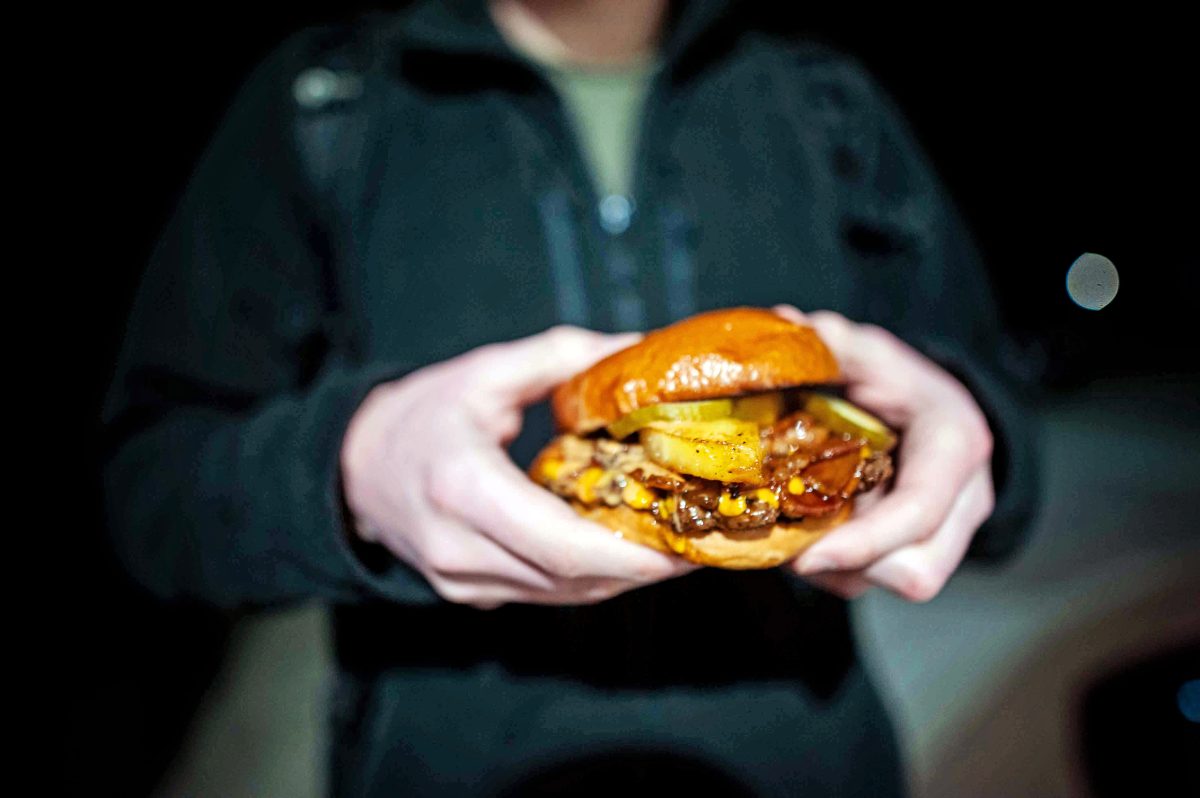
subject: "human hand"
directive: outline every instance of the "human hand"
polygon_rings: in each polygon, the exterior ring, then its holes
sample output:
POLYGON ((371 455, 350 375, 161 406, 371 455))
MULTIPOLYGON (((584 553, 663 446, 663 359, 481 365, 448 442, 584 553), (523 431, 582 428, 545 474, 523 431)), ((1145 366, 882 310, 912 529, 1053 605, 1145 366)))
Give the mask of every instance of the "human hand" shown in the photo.
POLYGON ((808 581, 846 598, 855 598, 873 586, 883 587, 911 601, 924 602, 936 596, 960 563, 976 530, 990 515, 995 501, 990 463, 993 441, 986 419, 968 390, 941 368, 890 333, 878 327, 854 323, 835 313, 824 311, 803 314, 792 306, 777 306, 775 310, 786 318, 813 326, 835 354, 843 371, 848 398, 903 432, 897 474, 891 493, 860 496, 855 514, 797 558, 791 566, 808 581))
POLYGON ((688 562, 615 537, 611 531, 579 517, 566 503, 532 483, 508 457, 503 447, 519 434, 523 407, 544 397, 551 388, 610 353, 635 342, 636 335, 607 336, 577 328, 557 327, 529 338, 481 347, 375 388, 356 412, 344 437, 341 456, 344 493, 358 536, 386 546, 394 555, 420 572, 440 596, 452 602, 490 609, 511 602, 566 605, 597 602, 636 587, 679 575, 696 568, 688 562))

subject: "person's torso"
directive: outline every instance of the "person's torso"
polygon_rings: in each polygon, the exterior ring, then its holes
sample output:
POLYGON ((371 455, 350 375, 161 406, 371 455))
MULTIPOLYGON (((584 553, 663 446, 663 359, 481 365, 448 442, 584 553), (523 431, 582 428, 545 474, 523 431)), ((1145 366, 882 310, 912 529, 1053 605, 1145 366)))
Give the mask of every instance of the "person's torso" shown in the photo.
MULTIPOLYGON (((352 318, 361 359, 421 365, 452 357, 482 344, 530 335, 562 322, 606 330, 651 328, 711 307, 789 303, 870 317, 870 297, 862 291, 864 269, 875 269, 872 297, 902 265, 864 258, 846 235, 856 167, 845 140, 855 132, 823 51, 807 55, 749 39, 729 55, 684 79, 664 76, 648 92, 628 196, 598 193, 553 87, 534 73, 509 64, 492 75, 448 73, 444 54, 412 53, 390 60, 394 68, 363 74, 357 121, 342 127, 358 137, 328 179, 343 309, 352 318)), ((410 686, 431 678, 459 685, 475 707, 481 736, 523 721, 512 696, 567 696, 592 711, 639 718, 652 738, 666 702, 723 694, 729 706, 782 689, 797 703, 785 712, 806 712, 832 697, 855 661, 845 604, 778 569, 745 573, 705 570, 670 583, 643 589, 591 608, 507 607, 489 614, 450 605, 344 607, 336 614, 339 666, 366 690, 374 711, 432 731, 443 709, 422 704, 379 708, 389 690, 420 703, 410 686)), ((548 413, 535 408, 512 454, 523 464, 551 435, 548 413)), ((562 730, 561 746, 588 739, 588 729, 562 730)), ((556 741, 527 729, 512 734, 552 746, 556 741)), ((508 743, 490 737, 488 757, 502 755, 508 743)), ((731 751, 737 740, 715 740, 716 748, 731 751)))

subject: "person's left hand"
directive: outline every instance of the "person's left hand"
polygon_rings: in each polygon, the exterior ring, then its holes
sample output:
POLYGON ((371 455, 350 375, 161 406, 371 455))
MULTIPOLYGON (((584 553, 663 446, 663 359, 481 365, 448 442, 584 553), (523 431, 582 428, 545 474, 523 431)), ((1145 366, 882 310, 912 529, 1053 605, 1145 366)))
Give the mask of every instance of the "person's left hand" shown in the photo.
POLYGON ((855 598, 873 586, 883 587, 911 601, 924 602, 936 596, 960 563, 976 530, 992 512, 994 497, 991 469, 992 435, 982 411, 966 388, 941 368, 890 333, 878 327, 854 323, 828 310, 804 314, 793 307, 780 305, 774 311, 787 318, 814 327, 839 359, 848 397, 901 432, 897 474, 891 492, 881 497, 872 492, 859 498, 853 517, 826 535, 792 563, 794 570, 812 583, 846 598, 855 598))

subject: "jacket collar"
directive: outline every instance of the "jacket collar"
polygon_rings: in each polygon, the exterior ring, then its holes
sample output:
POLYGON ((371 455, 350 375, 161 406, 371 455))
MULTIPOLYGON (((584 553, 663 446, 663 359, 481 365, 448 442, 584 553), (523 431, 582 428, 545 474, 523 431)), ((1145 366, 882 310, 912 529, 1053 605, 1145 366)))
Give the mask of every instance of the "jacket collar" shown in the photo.
MULTIPOLYGON (((467 55, 515 62, 523 60, 507 43, 496 28, 486 8, 486 0, 421 0, 396 20, 396 35, 405 43, 420 50, 459 56, 467 55)), ((669 69, 681 64, 692 52, 697 44, 710 38, 714 33, 733 30, 727 23, 735 16, 736 3, 725 0, 674 0, 669 14, 668 29, 660 54, 663 65, 669 69)))

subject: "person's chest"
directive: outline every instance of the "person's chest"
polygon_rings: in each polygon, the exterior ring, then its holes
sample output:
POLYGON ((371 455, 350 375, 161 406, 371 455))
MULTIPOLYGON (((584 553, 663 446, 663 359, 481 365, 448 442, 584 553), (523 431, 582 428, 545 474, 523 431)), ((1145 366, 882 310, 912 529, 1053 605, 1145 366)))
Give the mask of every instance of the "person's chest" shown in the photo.
POLYGON ((699 90, 650 98, 634 163, 632 196, 598 196, 564 117, 553 102, 486 93, 433 99, 397 93, 372 131, 373 145, 361 165, 363 198, 353 225, 355 295, 349 300, 360 317, 367 357, 434 363, 486 342, 522 337, 561 322, 607 330, 651 328, 707 308, 792 302, 802 307, 850 308, 857 302, 855 266, 843 248, 837 180, 819 136, 808 136, 780 112, 759 75, 730 70, 699 90))

